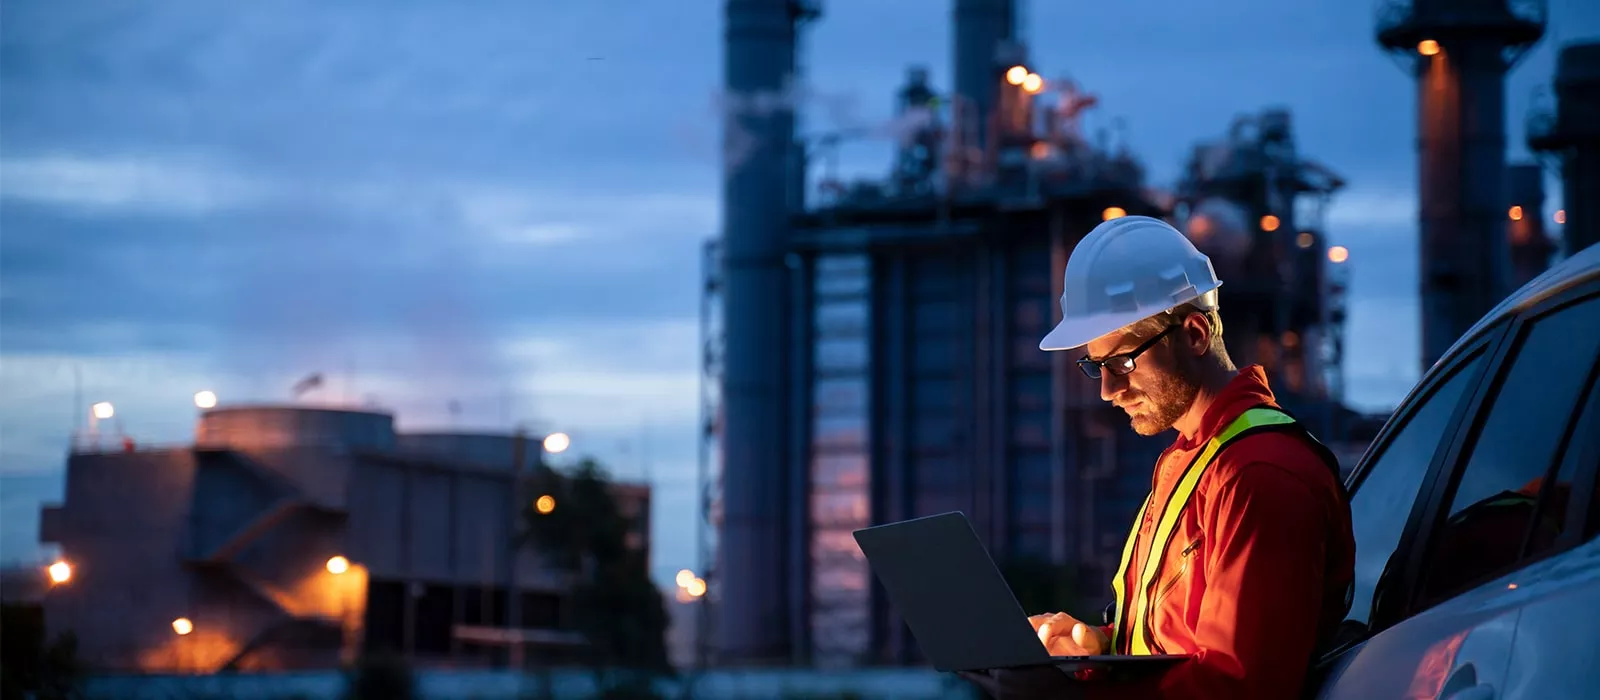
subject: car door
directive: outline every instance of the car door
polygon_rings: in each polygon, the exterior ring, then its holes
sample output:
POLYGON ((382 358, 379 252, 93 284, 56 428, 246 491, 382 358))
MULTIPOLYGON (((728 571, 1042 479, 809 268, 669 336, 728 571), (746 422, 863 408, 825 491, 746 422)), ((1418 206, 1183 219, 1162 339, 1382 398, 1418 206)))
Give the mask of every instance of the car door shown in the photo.
MULTIPOLYGON (((1311 670, 1311 694, 1323 698, 1406 697, 1418 669, 1428 663, 1425 658, 1431 645, 1451 638, 1470 622, 1426 620, 1406 628, 1390 628, 1397 618, 1393 611, 1409 561, 1410 541, 1430 495, 1431 478, 1449 454, 1457 427, 1471 406, 1504 332, 1502 326, 1431 372, 1392 417, 1353 476, 1351 486, 1352 525, 1356 544, 1355 578, 1349 611, 1340 635, 1343 642, 1311 670)), ((1474 653, 1479 641, 1474 639, 1466 652, 1474 653)), ((1515 621, 1503 621, 1508 635, 1515 621)), ((1460 638, 1458 646, 1467 646, 1468 639, 1460 638)))
MULTIPOLYGON (((1587 391, 1570 413, 1577 420, 1567 428, 1567 440, 1555 457, 1557 465, 1541 498, 1541 529, 1528 543, 1523 555, 1526 562, 1522 576, 1528 582, 1519 590, 1527 599, 1518 625, 1516 641, 1501 698, 1600 697, 1600 585, 1600 507, 1596 472, 1600 470, 1600 357, 1585 342, 1600 343, 1600 289, 1592 289, 1590 294, 1578 296, 1573 305, 1551 312, 1582 314, 1589 323, 1587 333, 1561 348, 1568 357, 1548 357, 1550 369, 1559 368, 1587 391), (1585 358, 1593 363, 1585 382, 1580 365, 1585 358)), ((1560 401, 1565 392, 1557 391, 1539 406, 1544 420, 1556 424, 1569 415, 1560 401)))
POLYGON ((1460 631, 1478 643, 1472 655, 1437 646, 1435 665, 1418 671, 1411 692, 1424 697, 1504 697, 1513 642, 1522 638, 1521 610, 1539 594, 1545 559, 1573 547, 1577 529, 1569 527, 1572 481, 1579 463, 1567 459, 1567 448, 1581 423, 1600 347, 1600 302, 1587 287, 1562 293, 1522 311, 1509 331, 1503 356, 1470 416, 1459 429, 1458 457, 1450 457, 1436 474, 1426 513, 1415 539, 1418 555, 1411 558, 1402 613, 1412 620, 1466 619, 1477 611, 1496 611, 1492 627, 1460 631), (1503 623, 1518 621, 1511 630, 1503 623))
POLYGON ((1380 591, 1372 615, 1381 621, 1395 621, 1361 646, 1336 683, 1324 688, 1328 697, 1360 696, 1505 698, 1515 641, 1523 638, 1522 608, 1543 594, 1547 560, 1575 546, 1581 530, 1572 504, 1586 504, 1587 498, 1572 499, 1574 477, 1583 473, 1582 453, 1569 449, 1575 435, 1589 435, 1587 405, 1600 353, 1600 303, 1592 289, 1566 292, 1523 312, 1506 331, 1492 369, 1452 433, 1456 438, 1443 448, 1416 505, 1400 554, 1380 591))

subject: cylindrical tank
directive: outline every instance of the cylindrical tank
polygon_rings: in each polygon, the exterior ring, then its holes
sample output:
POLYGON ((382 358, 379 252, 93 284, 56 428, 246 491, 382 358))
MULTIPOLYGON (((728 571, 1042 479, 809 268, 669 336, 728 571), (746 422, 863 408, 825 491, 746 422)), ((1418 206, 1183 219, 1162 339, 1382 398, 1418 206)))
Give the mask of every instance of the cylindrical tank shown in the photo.
MULTIPOLYGON (((784 397, 790 362, 788 339, 789 272, 786 262, 791 206, 794 111, 780 100, 775 109, 736 109, 727 114, 725 128, 743 135, 725 140, 731 150, 739 140, 748 146, 725 157, 723 192, 724 361, 721 392, 725 419, 721 433, 723 515, 716 563, 718 655, 721 663, 789 661, 791 624, 788 602, 793 589, 802 583, 798 572, 791 572, 788 522, 796 501, 804 498, 789 488, 792 472, 784 397)), ((791 0, 728 0, 726 4, 725 85, 733 104, 755 103, 784 90, 795 74, 796 29, 791 0)))
POLYGON ((197 426, 196 446, 248 450, 282 449, 312 447, 335 450, 388 452, 394 449, 396 440, 392 415, 382 412, 287 406, 231 406, 209 409, 202 413, 197 426))
MULTIPOLYGON (((510 471, 517 460, 516 436, 500 434, 474 433, 403 433, 396 436, 396 450, 403 455, 436 459, 447 462, 467 464, 480 467, 510 471)), ((525 435, 520 466, 525 472, 539 465, 542 452, 542 438, 525 435)))

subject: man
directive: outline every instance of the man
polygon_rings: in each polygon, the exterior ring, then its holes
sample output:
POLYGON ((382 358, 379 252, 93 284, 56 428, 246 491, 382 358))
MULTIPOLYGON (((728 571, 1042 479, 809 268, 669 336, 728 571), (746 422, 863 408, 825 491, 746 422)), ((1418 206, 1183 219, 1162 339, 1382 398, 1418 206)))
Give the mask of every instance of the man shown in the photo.
POLYGON ((1299 695, 1313 654, 1330 638, 1347 611, 1354 550, 1348 506, 1332 455, 1276 405, 1262 367, 1235 368, 1224 346, 1217 300, 1218 281, 1210 262, 1177 230, 1155 218, 1128 216, 1100 224, 1075 248, 1066 267, 1061 322, 1040 344, 1046 352, 1084 348, 1077 365, 1100 384, 1102 399, 1125 411, 1135 432, 1149 437, 1173 428, 1179 435, 1156 463, 1149 498, 1134 522, 1113 587, 1116 595, 1110 625, 1090 625, 1063 613, 1033 616, 1030 621, 1052 654, 1179 654, 1191 658, 1150 679, 1115 683, 1069 682, 1054 668, 962 674, 995 697, 1094 697, 1289 698, 1299 695))

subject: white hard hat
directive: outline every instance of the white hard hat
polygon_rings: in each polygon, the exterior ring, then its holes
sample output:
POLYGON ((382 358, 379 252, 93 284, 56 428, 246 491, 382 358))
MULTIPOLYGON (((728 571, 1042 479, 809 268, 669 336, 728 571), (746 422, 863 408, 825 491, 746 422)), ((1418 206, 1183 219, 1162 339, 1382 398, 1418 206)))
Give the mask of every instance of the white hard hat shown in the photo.
POLYGON ((1040 343, 1041 351, 1064 350, 1079 347, 1128 325, 1192 301, 1204 309, 1216 309, 1216 291, 1221 285, 1209 259, 1175 228, 1161 220, 1143 216, 1124 216, 1101 223, 1075 247, 1066 266, 1061 304, 1063 319, 1040 343))

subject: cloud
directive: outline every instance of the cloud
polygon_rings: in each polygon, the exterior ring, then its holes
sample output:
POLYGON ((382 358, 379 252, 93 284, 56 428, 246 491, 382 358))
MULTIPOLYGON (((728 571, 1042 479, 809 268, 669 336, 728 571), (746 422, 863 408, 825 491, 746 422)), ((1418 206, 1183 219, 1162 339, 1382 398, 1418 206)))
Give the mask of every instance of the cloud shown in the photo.
POLYGON ((211 166, 198 159, 183 158, 145 159, 130 157, 102 159, 67 154, 40 157, 0 158, 0 198, 36 203, 98 215, 109 213, 137 214, 150 213, 193 216, 216 212, 245 204, 260 196, 259 187, 223 169, 211 166))

